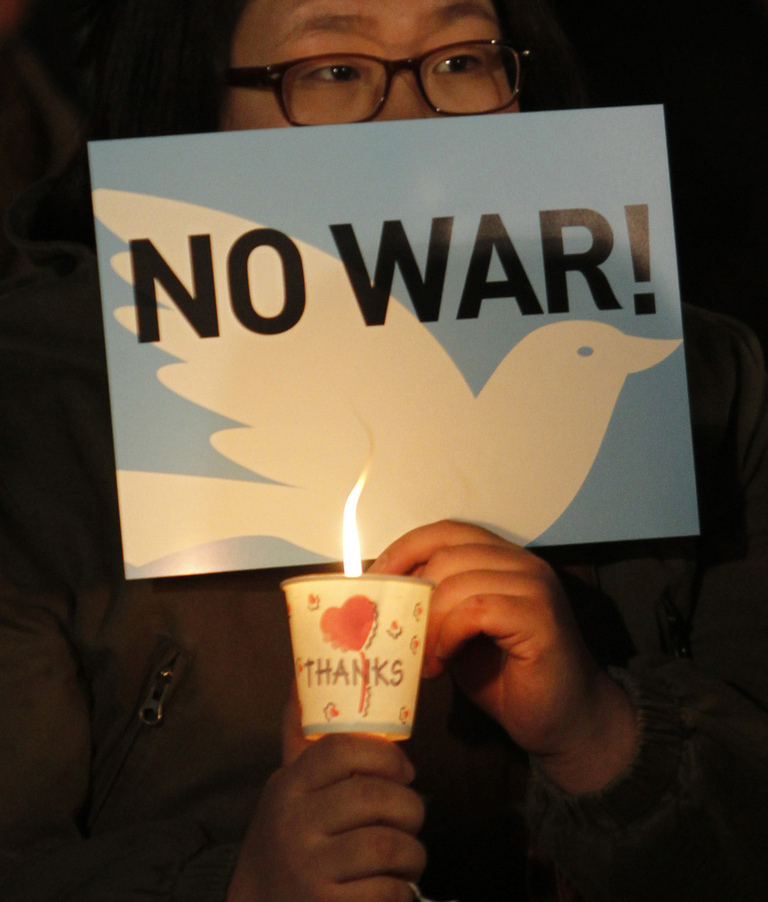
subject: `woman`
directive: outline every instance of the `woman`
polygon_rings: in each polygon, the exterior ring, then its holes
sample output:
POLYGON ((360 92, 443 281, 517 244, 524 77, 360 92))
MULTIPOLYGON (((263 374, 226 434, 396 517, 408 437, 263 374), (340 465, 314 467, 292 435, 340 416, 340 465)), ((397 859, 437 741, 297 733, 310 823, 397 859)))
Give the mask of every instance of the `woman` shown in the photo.
MULTIPOLYGON (((372 567, 381 572, 419 572, 436 582, 424 685, 417 728, 408 750, 417 775, 399 747, 350 735, 304 744, 289 705, 284 731, 279 718, 293 675, 277 573, 236 574, 125 583, 121 575, 113 464, 95 262, 87 240, 50 216, 73 202, 40 190, 17 207, 11 225, 40 265, 40 277, 6 287, 0 311, 5 346, 2 370, 0 559, 6 579, 0 610, 0 670, 4 684, 2 772, 3 898, 279 900, 409 899, 416 879, 429 895, 472 901, 536 897, 537 865, 525 827, 576 889, 589 899, 762 899, 766 885, 762 820, 768 784, 765 654, 766 546, 768 507, 764 374, 755 341, 738 325, 689 314, 686 324, 703 532, 699 542, 649 542, 548 552, 550 563, 471 525, 447 523, 428 525, 396 541, 372 567)), ((110 136, 289 125, 293 107, 285 91, 249 87, 225 72, 339 51, 405 60, 446 44, 506 37, 533 54, 519 97, 511 90, 500 111, 574 103, 580 97, 560 34, 539 1, 491 4, 490 0, 259 0, 236 4, 136 2, 100 6, 88 29, 97 134, 110 136)), ((407 69, 394 76, 377 118, 434 116, 428 93, 407 69)))

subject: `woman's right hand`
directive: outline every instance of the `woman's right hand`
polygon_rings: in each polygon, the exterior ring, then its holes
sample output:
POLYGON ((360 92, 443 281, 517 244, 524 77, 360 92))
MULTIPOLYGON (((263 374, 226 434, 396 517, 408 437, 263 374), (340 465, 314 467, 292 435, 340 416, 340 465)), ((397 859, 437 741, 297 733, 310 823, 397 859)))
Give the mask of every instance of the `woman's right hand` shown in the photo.
POLYGON ((227 902, 408 902, 414 897, 407 883, 417 881, 426 863, 425 851, 416 838, 424 817, 423 801, 409 785, 415 774, 403 751, 393 743, 365 736, 338 733, 311 743, 287 743, 297 753, 269 779, 243 844, 227 896, 227 902))

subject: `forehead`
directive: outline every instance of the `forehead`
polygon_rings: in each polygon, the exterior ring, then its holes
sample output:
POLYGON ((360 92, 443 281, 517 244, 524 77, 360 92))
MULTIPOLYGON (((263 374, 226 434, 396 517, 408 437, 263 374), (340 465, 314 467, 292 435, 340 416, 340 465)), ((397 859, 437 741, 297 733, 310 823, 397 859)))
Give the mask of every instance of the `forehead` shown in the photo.
POLYGON ((251 0, 244 12, 239 28, 247 28, 253 37, 257 35, 260 45, 277 47, 322 32, 359 34, 395 43, 401 35, 421 34, 424 38, 434 31, 467 22, 482 23, 488 26, 497 24, 497 19, 492 0, 251 0))
POLYGON ((433 16, 440 18, 452 18, 464 16, 493 14, 493 0, 252 0, 266 6, 270 5, 280 9, 286 16, 321 15, 325 13, 359 15, 373 17, 397 17, 409 13, 414 15, 433 16))

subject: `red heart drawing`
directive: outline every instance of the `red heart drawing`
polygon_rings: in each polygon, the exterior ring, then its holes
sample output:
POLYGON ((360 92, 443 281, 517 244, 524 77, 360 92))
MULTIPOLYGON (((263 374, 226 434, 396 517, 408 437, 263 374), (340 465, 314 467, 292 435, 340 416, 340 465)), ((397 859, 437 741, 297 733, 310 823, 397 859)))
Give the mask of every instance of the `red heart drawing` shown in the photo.
POLYGON ((364 596, 358 595, 349 598, 341 607, 331 607, 324 612, 320 620, 320 627, 325 641, 345 652, 352 650, 361 651, 365 646, 375 622, 376 616, 376 604, 364 596))

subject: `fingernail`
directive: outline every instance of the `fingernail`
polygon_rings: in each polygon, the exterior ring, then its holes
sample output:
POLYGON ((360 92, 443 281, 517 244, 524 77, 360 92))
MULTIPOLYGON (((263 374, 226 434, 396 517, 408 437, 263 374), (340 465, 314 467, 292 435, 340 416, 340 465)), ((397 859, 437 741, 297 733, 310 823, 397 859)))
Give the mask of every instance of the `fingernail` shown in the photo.
POLYGON ((422 665, 422 672, 421 674, 422 678, 428 679, 435 675, 435 670, 434 663, 429 659, 425 658, 422 665))
POLYGON ((441 675, 445 669, 445 664, 438 656, 430 655, 429 657, 425 657, 422 667, 422 677, 425 679, 431 679, 441 675))

